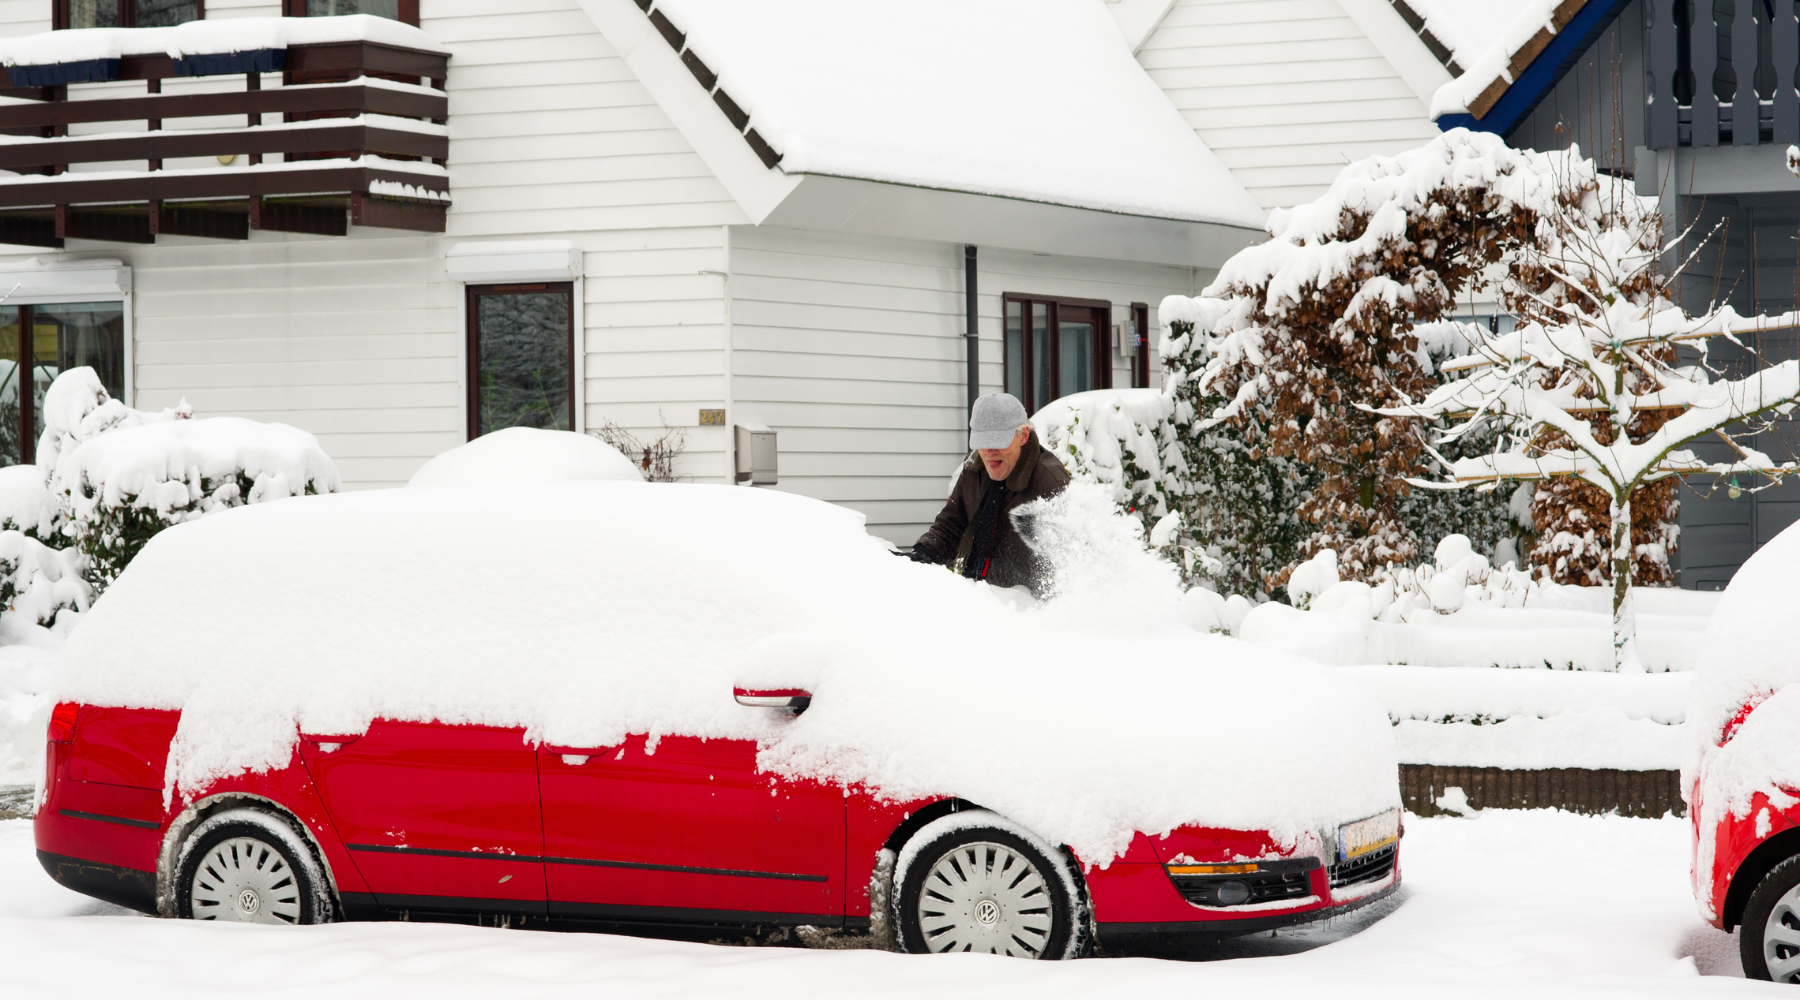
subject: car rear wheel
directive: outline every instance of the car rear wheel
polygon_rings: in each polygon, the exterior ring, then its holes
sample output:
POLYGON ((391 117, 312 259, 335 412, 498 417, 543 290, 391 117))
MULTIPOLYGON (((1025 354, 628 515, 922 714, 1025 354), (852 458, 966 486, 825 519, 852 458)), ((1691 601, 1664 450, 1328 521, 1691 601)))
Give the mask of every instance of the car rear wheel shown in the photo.
POLYGON ((1800 985, 1800 855, 1780 863, 1760 881, 1747 902, 1739 935, 1740 955, 1747 978, 1800 985))
POLYGON ((1076 899, 1076 878, 1065 856, 991 813, 992 825, 970 820, 971 813, 955 813, 927 825, 909 842, 897 868, 896 920, 901 948, 910 953, 978 952, 1037 959, 1070 959, 1080 951, 1082 910, 1076 899))
POLYGON ((286 821, 259 810, 233 808, 203 820, 186 839, 177 871, 177 914, 189 919, 281 924, 323 923, 331 920, 331 901, 322 870, 312 850, 286 821))

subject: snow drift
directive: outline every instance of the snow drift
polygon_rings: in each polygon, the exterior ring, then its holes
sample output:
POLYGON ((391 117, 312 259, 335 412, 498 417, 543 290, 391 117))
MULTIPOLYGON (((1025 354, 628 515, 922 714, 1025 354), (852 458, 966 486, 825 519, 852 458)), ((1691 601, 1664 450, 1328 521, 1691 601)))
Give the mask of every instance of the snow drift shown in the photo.
POLYGON ((850 510, 793 495, 718 486, 586 482, 447 490, 397 490, 310 497, 232 510, 158 534, 70 636, 59 665, 58 698, 90 703, 183 710, 167 773, 170 789, 196 790, 228 772, 286 766, 300 731, 361 733, 374 718, 525 727, 528 738, 572 746, 609 746, 631 733, 759 740, 765 770, 867 788, 892 799, 955 794, 1003 813, 1101 864, 1125 847, 1135 829, 1155 834, 1186 823, 1270 831, 1288 841, 1398 804, 1393 734, 1383 708, 1351 682, 1298 660, 1150 615, 1062 613, 1059 599, 1031 609, 938 568, 897 559, 850 510), (768 640, 809 651, 795 663, 815 697, 799 718, 735 705, 730 691, 741 666, 772 683, 768 640))
POLYGON ((611 445, 589 435, 524 427, 512 427, 486 434, 435 456, 415 473, 406 486, 415 488, 588 480, 643 481, 643 476, 638 467, 611 445))

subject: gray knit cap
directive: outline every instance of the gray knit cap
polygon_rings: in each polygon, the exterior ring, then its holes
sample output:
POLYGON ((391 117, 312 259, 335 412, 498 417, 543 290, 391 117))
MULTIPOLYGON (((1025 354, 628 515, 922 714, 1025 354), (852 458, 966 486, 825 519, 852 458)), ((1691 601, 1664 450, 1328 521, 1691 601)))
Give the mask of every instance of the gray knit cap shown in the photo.
POLYGON ((1005 393, 994 393, 980 396, 971 408, 970 425, 970 449, 998 449, 1008 447, 1020 428, 1028 422, 1028 416, 1022 403, 1012 395, 1005 393))

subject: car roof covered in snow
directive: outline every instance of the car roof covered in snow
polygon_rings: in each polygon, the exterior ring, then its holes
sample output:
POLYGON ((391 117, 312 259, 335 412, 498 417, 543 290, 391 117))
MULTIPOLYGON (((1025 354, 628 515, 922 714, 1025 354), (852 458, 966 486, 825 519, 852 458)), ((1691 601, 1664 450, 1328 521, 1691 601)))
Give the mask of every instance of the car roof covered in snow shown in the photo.
MULTIPOLYGON (((552 745, 607 747, 631 733, 759 740, 765 770, 875 789, 893 799, 955 794, 998 810, 1095 860, 1124 849, 1133 830, 1158 832, 1189 823, 1268 831, 1292 839, 1398 805, 1391 726, 1370 696, 1331 672, 1139 612, 1120 614, 1067 597, 1036 608, 932 566, 911 563, 865 532, 861 514, 820 501, 759 489, 677 484, 574 482, 516 486, 387 490, 293 499, 235 509, 159 533, 84 618, 61 651, 58 697, 85 703, 182 709, 169 776, 189 792, 236 771, 285 767, 300 731, 337 735, 361 732, 376 718, 517 727, 552 745), (732 686, 745 682, 812 689, 813 706, 797 719, 735 704, 732 686)), ((1125 593, 1123 608, 1156 608, 1157 595, 1125 593)), ((1097 588, 1113 595, 1134 584, 1121 575, 1097 588)))
POLYGON ((1131 214, 1261 228, 1263 211, 1136 62, 1111 16, 1094 0, 714 0, 660 0, 656 8, 686 35, 687 49, 718 75, 720 88, 750 116, 751 127, 781 155, 780 169, 986 194, 1131 214))

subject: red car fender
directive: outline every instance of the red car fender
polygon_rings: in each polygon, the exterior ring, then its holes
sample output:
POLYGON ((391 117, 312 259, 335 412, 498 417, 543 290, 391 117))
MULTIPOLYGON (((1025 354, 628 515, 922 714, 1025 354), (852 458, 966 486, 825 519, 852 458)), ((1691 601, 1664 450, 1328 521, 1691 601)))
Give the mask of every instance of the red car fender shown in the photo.
POLYGON ((174 877, 181 846, 189 830, 206 814, 231 803, 269 807, 296 820, 322 861, 334 895, 343 892, 364 893, 368 891, 325 810, 296 744, 288 764, 278 770, 232 775, 214 782, 201 794, 173 802, 157 864, 159 909, 167 916, 174 915, 174 877))
POLYGON ((936 807, 943 808, 952 800, 944 799, 924 799, 901 802, 880 799, 860 787, 846 791, 845 914, 847 918, 869 918, 872 914, 872 898, 881 852, 885 849, 899 850, 902 829, 922 825, 921 813, 936 807))
MULTIPOLYGON (((1750 807, 1742 817, 1727 812, 1710 833, 1713 852, 1711 870, 1710 923, 1723 930, 1728 923, 1735 925, 1743 905, 1755 887, 1754 882, 1783 857, 1751 859, 1758 849, 1784 832, 1800 826, 1800 804, 1791 805, 1784 809, 1772 803, 1764 792, 1752 794, 1750 807), (1766 813, 1767 830, 1759 833, 1758 826, 1766 813), (1740 885, 1740 875, 1748 876, 1750 882, 1740 885)), ((1698 788, 1691 792, 1690 812, 1696 825, 1695 853, 1693 876, 1697 895, 1700 838, 1709 835, 1700 826, 1704 814, 1698 788)))

